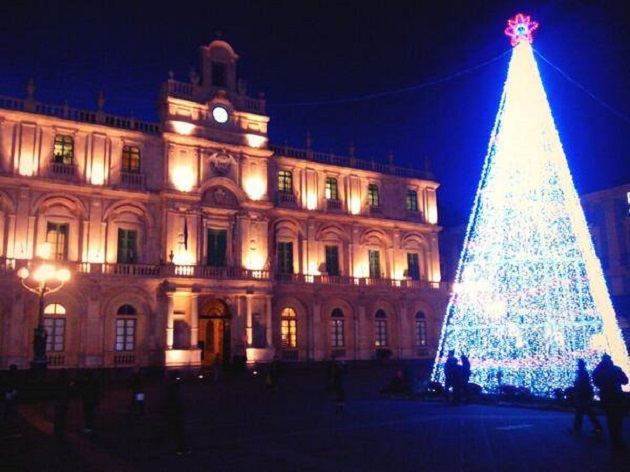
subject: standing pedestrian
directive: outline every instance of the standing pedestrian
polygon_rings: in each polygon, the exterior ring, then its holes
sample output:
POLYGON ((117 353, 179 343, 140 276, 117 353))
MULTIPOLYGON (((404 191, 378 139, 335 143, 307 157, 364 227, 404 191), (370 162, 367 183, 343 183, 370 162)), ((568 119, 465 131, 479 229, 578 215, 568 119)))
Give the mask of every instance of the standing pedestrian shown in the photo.
POLYGON ((145 385, 144 378, 140 370, 135 370, 130 381, 131 395, 132 393, 130 408, 130 414, 137 416, 145 416, 145 385))
POLYGON ((66 428, 67 416, 71 398, 73 393, 74 385, 68 374, 67 370, 63 369, 59 371, 59 374, 54 387, 53 395, 54 405, 54 422, 53 426, 55 436, 59 441, 64 441, 66 437, 66 428))
POLYGON ((444 366, 445 384, 445 393, 447 402, 451 402, 453 398, 451 394, 451 389, 455 389, 455 377, 457 374, 457 370, 459 366, 453 350, 449 350, 447 358, 444 366))
POLYGON ((573 399, 575 411, 572 433, 578 435, 581 433, 583 418, 585 414, 588 416, 593 426, 596 437, 601 437, 602 432, 602 428, 593 410, 592 402, 594 397, 594 393, 590 378, 584 359, 578 359, 577 363, 578 367, 573 386, 573 399))
POLYGON ((332 359, 331 374, 332 388, 335 394, 335 403, 337 412, 343 412, 345 405, 345 391, 344 378, 347 373, 346 365, 340 360, 333 356, 332 359))
POLYGON ((178 371, 171 371, 168 377, 164 409, 168 432, 170 436, 175 442, 177 455, 189 454, 191 451, 189 447, 185 430, 185 416, 184 405, 181 390, 181 379, 178 371))
POLYGON ((91 371, 87 371, 83 377, 80 386, 80 390, 84 420, 84 427, 83 432, 87 434, 93 432, 95 412, 100 402, 100 386, 98 382, 91 371))
POLYGON ((18 394, 18 384, 17 365, 12 364, 2 385, 3 410, 2 415, 3 421, 10 424, 15 421, 16 413, 16 406, 18 394))
POLYGON ((268 389, 273 393, 277 392, 279 379, 280 369, 280 360, 278 355, 276 354, 273 359, 267 370, 265 381, 268 389))
POLYGON ((221 372, 223 367, 222 362, 222 358, 220 353, 217 353, 214 360, 213 367, 213 378, 215 383, 216 383, 220 380, 221 372))
POLYGON ((461 360, 462 378, 461 382, 462 384, 462 396, 467 404, 470 400, 470 390, 468 385, 470 380, 471 374, 471 367, 469 359, 466 354, 462 353, 460 360, 461 360))
POLYGON ((615 365, 609 354, 604 354, 600 362, 593 371, 593 382, 599 389, 600 397, 607 421, 607 427, 613 449, 618 450, 622 450, 626 448, 623 442, 623 417, 625 413, 624 396, 622 389, 622 385, 628 384, 628 378, 621 368, 615 365))

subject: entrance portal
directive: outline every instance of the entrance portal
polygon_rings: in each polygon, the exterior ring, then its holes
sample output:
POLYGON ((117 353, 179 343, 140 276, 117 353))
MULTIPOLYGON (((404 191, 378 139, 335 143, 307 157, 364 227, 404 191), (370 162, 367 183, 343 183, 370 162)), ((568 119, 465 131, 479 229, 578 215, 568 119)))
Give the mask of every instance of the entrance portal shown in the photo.
POLYGON ((230 347, 231 332, 230 317, 227 305, 221 300, 214 298, 208 298, 203 303, 199 311, 199 347, 201 350, 201 359, 202 365, 207 366, 212 365, 218 355, 223 364, 229 362, 231 356, 230 347))

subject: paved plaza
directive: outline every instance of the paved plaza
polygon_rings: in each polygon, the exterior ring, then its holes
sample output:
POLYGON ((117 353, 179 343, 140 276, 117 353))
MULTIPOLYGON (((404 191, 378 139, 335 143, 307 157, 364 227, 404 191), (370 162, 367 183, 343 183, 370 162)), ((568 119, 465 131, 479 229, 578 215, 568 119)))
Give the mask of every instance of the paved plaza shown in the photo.
MULTIPOLYGON (((249 373, 225 375, 218 380, 189 378, 183 385, 186 404, 186 429, 193 453, 181 456, 175 455, 175 445, 166 433, 160 411, 164 387, 159 377, 152 378, 147 389, 147 415, 137 418, 128 416, 130 393, 124 382, 109 382, 104 389, 104 395, 93 435, 83 435, 80 404, 76 399, 70 410, 67 441, 59 444, 52 435, 52 405, 45 403, 20 405, 22 419, 17 426, 0 428, 3 470, 30 471, 134 471, 171 470, 284 472, 367 471, 626 471, 630 460, 629 454, 613 454, 606 439, 598 443, 590 434, 590 424, 586 423, 582 438, 567 434, 572 422, 572 413, 552 408, 526 408, 493 404, 450 406, 441 401, 426 401, 383 397, 379 392, 396 370, 396 363, 353 367, 347 377, 347 400, 344 412, 336 412, 333 396, 325 390, 325 371, 321 366, 305 369, 283 369, 278 392, 267 391, 262 376, 249 373)), ((626 443, 630 444, 630 424, 625 424, 626 443)))

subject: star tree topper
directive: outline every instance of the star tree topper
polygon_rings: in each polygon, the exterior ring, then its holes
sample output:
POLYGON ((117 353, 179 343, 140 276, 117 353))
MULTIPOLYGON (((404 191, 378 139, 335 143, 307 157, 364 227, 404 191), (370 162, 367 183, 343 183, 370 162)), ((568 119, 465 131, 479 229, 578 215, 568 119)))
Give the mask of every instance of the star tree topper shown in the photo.
POLYGON ((508 26, 505 30, 505 34, 511 38, 511 46, 517 46, 520 42, 524 41, 533 42, 532 32, 538 28, 538 23, 531 20, 530 17, 519 13, 512 18, 508 20, 508 26))

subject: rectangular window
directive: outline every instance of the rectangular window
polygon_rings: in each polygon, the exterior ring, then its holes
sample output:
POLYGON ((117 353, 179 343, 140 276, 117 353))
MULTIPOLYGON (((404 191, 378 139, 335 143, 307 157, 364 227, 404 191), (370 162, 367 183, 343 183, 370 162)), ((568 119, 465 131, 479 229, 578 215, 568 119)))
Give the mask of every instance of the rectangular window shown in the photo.
POLYGON ((67 260, 69 225, 66 223, 60 223, 48 222, 47 225, 46 242, 50 243, 50 258, 54 260, 64 261, 67 260))
POLYGON ((417 191, 409 189, 408 188, 406 195, 406 207, 407 211, 418 211, 418 204, 417 191))
POLYGON ((337 178, 327 177, 326 179, 325 198, 328 200, 338 200, 338 193, 337 178))
POLYGON ((416 319, 416 345, 420 347, 425 347, 427 344, 427 334, 426 321, 423 319, 416 319))
POLYGON ((44 320, 44 328, 47 334, 46 347, 46 352, 60 352, 64 351, 65 337, 65 318, 58 318, 46 317, 44 320))
POLYGON ((328 275, 335 276, 339 276, 339 255, 338 246, 329 246, 325 246, 326 270, 328 275))
POLYGON ((62 164, 69 165, 73 164, 74 148, 73 138, 71 136, 63 135, 56 135, 55 138, 53 156, 54 154, 54 162, 58 164, 62 164))
POLYGON ((131 264, 137 262, 137 231, 118 228, 118 242, 117 263, 126 264, 131 264))
POLYGON ((122 152, 122 168, 123 172, 132 173, 140 173, 140 151, 139 147, 135 146, 131 146, 125 145, 122 152))
POLYGON ((375 319, 375 347, 382 347, 387 346, 387 319, 375 319))
POLYGON ((407 276, 412 280, 420 280, 420 275, 419 258, 417 253, 407 253, 407 266, 408 264, 407 272, 407 276))
POLYGON ((381 278, 380 259, 380 252, 377 250, 369 250, 369 277, 374 279, 381 278))
POLYGON ((368 205, 371 207, 379 207, 380 205, 379 187, 375 184, 369 184, 368 189, 368 205))
POLYGON ((135 351, 135 345, 136 319, 116 319, 115 351, 135 351))
POLYGON ((227 230, 219 229, 207 229, 207 265, 213 267, 226 267, 227 234, 227 230))
POLYGON ((293 244, 290 242, 278 242, 277 245, 278 267, 278 272, 285 274, 294 274, 293 263, 293 244))
POLYGON ((283 193, 293 193, 292 178, 292 171, 281 170, 278 174, 278 190, 283 193))
POLYGON ((345 343, 344 338, 344 323, 343 319, 331 319, 331 348, 343 348, 345 343))

